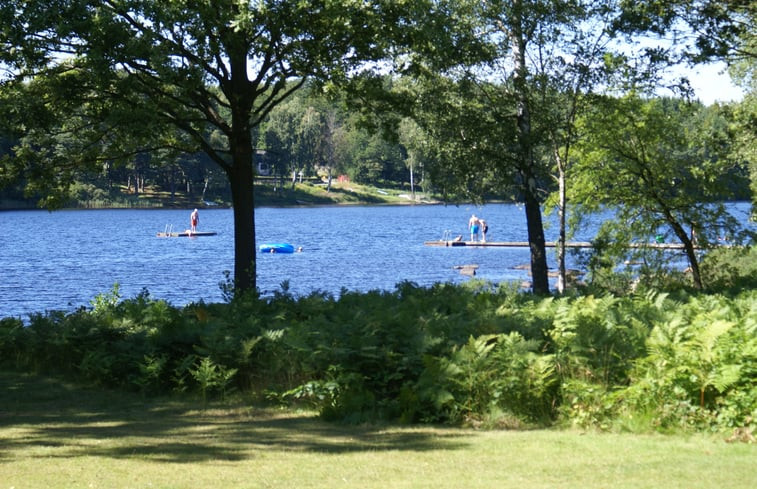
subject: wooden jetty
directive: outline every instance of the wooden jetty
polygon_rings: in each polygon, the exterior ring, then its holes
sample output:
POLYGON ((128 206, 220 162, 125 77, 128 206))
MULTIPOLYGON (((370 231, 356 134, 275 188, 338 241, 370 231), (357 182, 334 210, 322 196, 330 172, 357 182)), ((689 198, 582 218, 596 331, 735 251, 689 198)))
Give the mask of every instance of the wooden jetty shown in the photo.
MULTIPOLYGON (((528 241, 498 242, 465 241, 445 240, 439 240, 437 241, 426 241, 423 245, 442 247, 487 247, 526 248, 530 247, 528 241)), ((649 248, 671 250, 683 250, 684 246, 680 243, 631 243, 627 246, 631 248, 649 248)), ((565 243, 565 248, 593 248, 592 242, 575 241, 570 241, 565 243)), ((549 241, 545 243, 545 247, 556 247, 558 242, 549 241)))
POLYGON ((157 237, 165 238, 172 237, 197 237, 214 236, 218 234, 215 232, 202 232, 198 231, 196 232, 185 231, 181 232, 158 232, 157 237))

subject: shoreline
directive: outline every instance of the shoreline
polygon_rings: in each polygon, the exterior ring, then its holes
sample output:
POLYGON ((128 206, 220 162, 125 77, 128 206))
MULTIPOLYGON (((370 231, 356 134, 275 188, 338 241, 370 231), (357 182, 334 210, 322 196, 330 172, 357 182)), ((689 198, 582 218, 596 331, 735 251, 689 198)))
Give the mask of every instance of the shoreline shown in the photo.
MULTIPOLYGON (((63 211, 96 210, 122 210, 126 211, 141 210, 190 210, 195 208, 204 210, 225 209, 233 209, 232 205, 223 205, 205 206, 197 205, 136 206, 132 207, 118 206, 113 206, 91 207, 87 206, 71 207, 64 207, 53 209, 48 209, 41 207, 8 207, 0 206, 0 212, 9 211, 46 211, 50 212, 63 211)), ((375 207, 386 206, 403 206, 416 205, 423 206, 446 205, 473 205, 473 202, 466 202, 452 203, 440 201, 405 202, 369 202, 345 202, 323 203, 271 204, 268 203, 255 206, 255 209, 264 208, 301 208, 367 206, 375 207)), ((489 201, 480 205, 489 204, 508 203, 503 201, 489 201)))
MULTIPOLYGON (((294 189, 288 188, 283 191, 276 191, 263 185, 255 187, 255 208, 271 207, 275 208, 364 205, 368 206, 381 205, 432 205, 445 204, 443 200, 418 192, 414 200, 404 189, 383 188, 351 183, 349 184, 333 185, 329 193, 322 187, 309 184, 298 184, 294 189)), ((36 200, 0 199, 0 211, 42 210, 117 209, 193 209, 232 208, 231 202, 222 198, 216 200, 193 198, 180 194, 170 197, 159 191, 149 190, 136 195, 125 193, 113 195, 111 199, 97 200, 82 200, 54 209, 48 209, 38 206, 36 200)))

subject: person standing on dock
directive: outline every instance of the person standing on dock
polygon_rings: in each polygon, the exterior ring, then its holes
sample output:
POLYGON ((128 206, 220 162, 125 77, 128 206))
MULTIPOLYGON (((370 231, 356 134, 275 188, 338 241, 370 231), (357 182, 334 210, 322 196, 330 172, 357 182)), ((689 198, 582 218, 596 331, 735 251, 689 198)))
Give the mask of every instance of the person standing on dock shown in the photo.
POLYGON ((470 241, 473 242, 477 241, 478 237, 480 222, 478 218, 473 214, 469 220, 469 226, 471 237, 470 241))
POLYGON ((479 220, 481 230, 482 241, 484 244, 487 240, 488 225, 486 221, 482 219, 479 220))
POLYGON ((199 222, 199 216, 198 209, 195 208, 193 212, 191 213, 190 218, 190 229, 191 233, 195 233, 199 222))

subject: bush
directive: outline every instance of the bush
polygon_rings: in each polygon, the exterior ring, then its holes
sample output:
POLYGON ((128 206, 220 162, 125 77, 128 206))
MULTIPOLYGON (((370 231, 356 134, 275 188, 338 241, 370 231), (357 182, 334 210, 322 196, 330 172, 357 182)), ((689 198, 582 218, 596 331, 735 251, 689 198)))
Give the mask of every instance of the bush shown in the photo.
POLYGON ((757 314, 757 292, 753 289, 722 295, 683 292, 542 298, 478 282, 463 286, 441 285, 425 288, 402 282, 393 292, 343 292, 339 299, 319 292, 298 299, 283 291, 266 300, 254 295, 233 298, 226 304, 192 304, 179 309, 146 293, 121 301, 117 289, 94 299, 91 309, 33 315, 26 326, 19 319, 0 319, 0 366, 63 375, 100 385, 136 389, 147 395, 190 391, 206 399, 239 391, 252 398, 310 404, 326 418, 354 421, 387 420, 438 422, 490 427, 565 424, 606 429, 663 430, 717 430, 752 429, 757 415, 757 314))
POLYGON ((757 376, 757 317, 754 313, 754 305, 757 301, 757 291, 746 291, 733 300, 722 296, 698 296, 668 312, 667 317, 656 323, 647 340, 648 354, 635 363, 631 384, 617 395, 627 411, 642 413, 650 419, 651 427, 660 429, 717 430, 747 425, 753 421, 757 402, 754 380, 757 376))
POLYGON ((720 248, 709 251, 704 257, 701 264, 701 272, 706 282, 707 288, 711 290, 724 290, 737 291, 757 288, 757 246, 746 247, 720 248))
POLYGON ((644 354, 644 344, 649 328, 643 320, 649 313, 645 306, 649 302, 610 296, 599 298, 590 295, 573 299, 561 299, 558 303, 555 312, 553 328, 549 332, 562 376, 599 384, 606 387, 627 383, 628 373, 635 359, 644 354))
POLYGON ((553 356, 536 354, 539 346, 538 342, 525 340, 518 332, 509 334, 489 335, 469 339, 467 343, 453 350, 450 356, 429 357, 418 384, 419 400, 427 406, 424 412, 419 413, 422 419, 456 423, 481 421, 496 412, 511 415, 525 423, 546 422, 552 419, 557 398, 557 388, 558 381, 553 356))

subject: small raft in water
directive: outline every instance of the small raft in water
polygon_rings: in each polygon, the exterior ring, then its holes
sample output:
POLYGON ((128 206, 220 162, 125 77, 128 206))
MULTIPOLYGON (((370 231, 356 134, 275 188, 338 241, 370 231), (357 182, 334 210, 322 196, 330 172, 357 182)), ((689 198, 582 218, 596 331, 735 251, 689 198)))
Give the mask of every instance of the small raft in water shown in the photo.
POLYGON ((211 236, 215 236, 218 234, 215 232, 197 232, 199 231, 192 232, 188 230, 183 232, 158 232, 156 237, 196 237, 211 236))
POLYGON ((267 253, 295 253, 295 247, 288 243, 266 243, 259 246, 260 252, 267 253))

